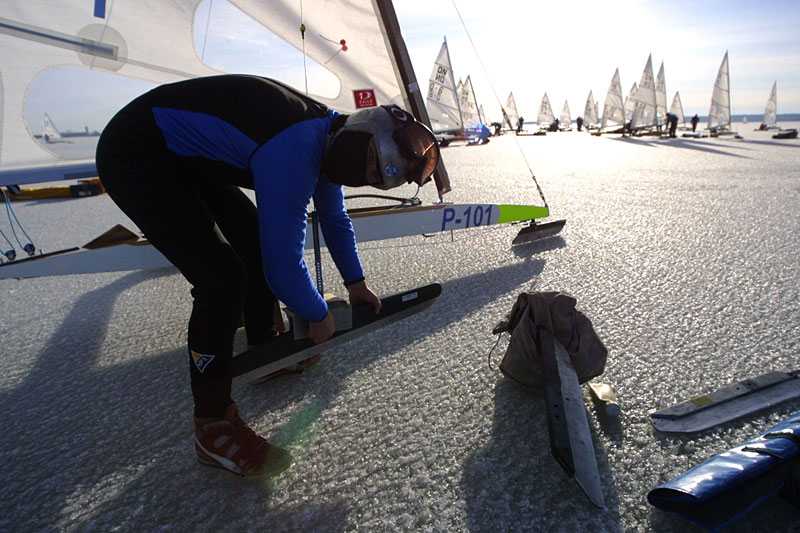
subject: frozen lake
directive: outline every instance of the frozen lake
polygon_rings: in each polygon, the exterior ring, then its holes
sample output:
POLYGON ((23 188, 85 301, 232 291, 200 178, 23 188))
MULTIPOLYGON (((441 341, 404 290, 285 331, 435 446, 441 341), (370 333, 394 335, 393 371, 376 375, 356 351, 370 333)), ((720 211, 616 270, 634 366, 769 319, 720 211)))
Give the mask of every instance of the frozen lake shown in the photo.
MULTIPOLYGON (((646 502, 647 491, 711 457, 752 437, 800 410, 797 400, 693 436, 660 435, 649 423, 649 413, 734 381, 769 372, 800 368, 800 140, 778 141, 752 124, 738 126, 745 139, 634 139, 569 132, 537 137, 502 136, 481 147, 449 147, 442 150, 454 187, 448 202, 541 203, 521 153, 537 176, 554 218, 568 220, 560 236, 534 245, 509 246, 519 227, 479 228, 443 236, 365 243, 360 249, 368 281, 377 293, 388 295, 434 281, 443 284, 443 294, 430 309, 330 352, 309 372, 233 390, 243 416, 261 433, 290 448, 296 464, 272 482, 253 482, 198 465, 194 455, 185 329, 191 306, 188 283, 170 270, 1 281, 0 419, 5 430, 0 449, 4 482, 0 491, 0 531, 668 531, 700 531, 681 518, 658 511, 646 502), (610 351, 602 380, 615 386, 623 412, 617 420, 600 415, 584 392, 608 511, 596 509, 550 455, 543 399, 521 392, 486 363, 495 339, 490 330, 509 312, 518 294, 536 290, 560 290, 573 294, 610 351)), ((84 243, 119 221, 131 225, 106 196, 76 200, 20 203, 13 206, 29 234, 45 251, 84 243)), ((729 530, 798 531, 799 510, 773 497, 729 530)), ((327 255, 324 262, 326 289, 345 293, 327 255)), ((497 363, 508 342, 505 336, 492 357, 497 363)), ((429 201, 434 194, 429 186, 420 195, 429 201)))

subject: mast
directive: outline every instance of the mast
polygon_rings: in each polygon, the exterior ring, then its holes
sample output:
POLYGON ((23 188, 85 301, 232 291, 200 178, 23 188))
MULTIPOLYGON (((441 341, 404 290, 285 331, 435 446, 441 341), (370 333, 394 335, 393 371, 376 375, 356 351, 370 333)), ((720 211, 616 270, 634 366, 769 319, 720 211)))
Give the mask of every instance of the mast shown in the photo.
MULTIPOLYGON (((421 122, 425 124, 430 128, 431 124, 420 88, 415 75, 408 51, 402 36, 398 20, 394 9, 391 0, 373 0, 373 4, 380 18, 379 22, 383 28, 383 32, 387 47, 391 52, 394 67, 395 71, 402 83, 403 97, 406 108, 421 122)), ((433 175, 440 201, 444 194, 451 191, 449 178, 441 157, 433 175)))

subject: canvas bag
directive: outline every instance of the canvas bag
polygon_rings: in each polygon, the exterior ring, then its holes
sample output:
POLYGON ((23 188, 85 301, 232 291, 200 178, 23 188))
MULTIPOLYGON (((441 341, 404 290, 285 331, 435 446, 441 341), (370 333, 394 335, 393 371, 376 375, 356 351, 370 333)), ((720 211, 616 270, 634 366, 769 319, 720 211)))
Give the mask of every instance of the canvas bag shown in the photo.
POLYGON ((541 360, 541 348, 538 330, 544 328, 551 331, 556 340, 560 341, 570 355, 580 383, 602 374, 607 360, 607 351, 589 319, 580 311, 576 309, 577 300, 572 296, 562 292, 534 292, 520 294, 507 318, 493 329, 493 333, 509 332, 511 336, 509 344, 500 364, 500 369, 504 375, 526 388, 535 392, 543 392, 544 384, 541 360))

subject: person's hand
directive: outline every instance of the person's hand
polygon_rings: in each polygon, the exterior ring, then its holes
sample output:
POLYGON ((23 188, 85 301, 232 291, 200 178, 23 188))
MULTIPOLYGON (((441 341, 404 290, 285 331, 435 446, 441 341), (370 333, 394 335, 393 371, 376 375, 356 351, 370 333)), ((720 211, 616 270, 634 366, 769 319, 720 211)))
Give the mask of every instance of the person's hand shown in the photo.
POLYGON ((335 324, 333 316, 329 311, 324 318, 320 321, 315 322, 311 321, 309 323, 309 337, 316 345, 330 338, 335 333, 335 324))
POLYGON ((350 304, 354 306, 360 304, 372 304, 375 314, 379 314, 382 304, 379 298, 371 290, 367 285, 366 281, 362 281, 348 286, 349 298, 350 304))

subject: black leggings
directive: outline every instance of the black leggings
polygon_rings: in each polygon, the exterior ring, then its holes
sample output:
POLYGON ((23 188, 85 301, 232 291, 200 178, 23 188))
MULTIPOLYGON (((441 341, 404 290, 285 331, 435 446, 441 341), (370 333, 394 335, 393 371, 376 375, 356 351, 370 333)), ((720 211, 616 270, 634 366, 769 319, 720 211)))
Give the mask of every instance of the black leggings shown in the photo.
MULTIPOLYGON (((155 141, 149 147, 131 141, 131 135, 119 128, 107 127, 99 141, 96 159, 99 176, 108 194, 162 254, 179 269, 192 286, 193 306, 188 328, 188 341, 191 381, 196 417, 220 417, 231 401, 232 357, 234 335, 243 318, 249 344, 258 344, 275 334, 274 321, 275 299, 264 278, 259 242, 256 205, 234 184, 241 181, 242 171, 208 161, 174 156, 155 141)), ((160 139, 157 131, 148 139, 160 139)))

